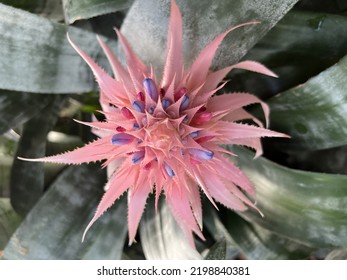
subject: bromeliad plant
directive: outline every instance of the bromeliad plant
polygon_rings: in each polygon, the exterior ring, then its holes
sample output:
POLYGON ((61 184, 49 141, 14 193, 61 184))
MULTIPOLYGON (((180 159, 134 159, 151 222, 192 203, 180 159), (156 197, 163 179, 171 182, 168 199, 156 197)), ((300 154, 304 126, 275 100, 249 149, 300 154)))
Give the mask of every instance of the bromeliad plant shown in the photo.
MULTIPOLYGON (((64 0, 65 25, 52 22, 63 19, 63 13, 49 13, 50 21, 0 3, 0 35, 3 43, 0 47, 0 87, 13 92, 1 92, 2 107, 0 127, 3 133, 14 127, 20 138, 11 173, 10 187, 0 190, 0 229, 5 228, 5 234, 0 234, 0 254, 7 259, 58 258, 76 259, 163 258, 234 258, 240 256, 263 259, 323 257, 313 253, 316 248, 337 248, 346 246, 345 199, 346 176, 299 171, 273 163, 262 156, 264 146, 266 155, 284 165, 315 170, 315 165, 308 150, 336 147, 345 142, 344 128, 345 59, 313 79, 305 81, 336 62, 346 53, 345 18, 331 15, 321 17, 314 13, 291 11, 280 23, 275 24, 297 1, 245 1, 241 4, 222 0, 216 5, 206 1, 129 1, 124 23, 116 23, 117 38, 125 57, 122 63, 114 40, 73 28, 65 26, 84 18, 78 25, 89 24, 104 35, 112 37, 110 19, 120 19, 119 13, 108 17, 98 1, 89 0, 87 10, 83 1, 76 0, 73 5, 64 0), (66 93, 87 93, 95 87, 89 69, 84 68, 80 56, 89 65, 97 82, 98 101, 101 106, 96 119, 86 112, 87 95, 71 95, 67 110, 66 93), (73 117, 88 129, 84 147, 78 138, 66 137, 78 127, 68 121, 73 117), (51 171, 52 165, 45 164, 46 182, 43 177, 44 167, 43 162, 79 165, 51 171), (58 147, 71 139, 82 148, 58 147), (80 164, 100 161, 107 172, 107 184, 99 164, 80 164), (107 65, 102 50, 111 67, 105 71, 100 65, 107 65), (18 68, 25 70, 27 75, 18 75, 18 68), (337 34, 339 45, 330 35, 337 34), (328 58, 325 49, 334 50, 328 58), (236 146, 249 146, 252 152, 236 146), (127 233, 130 246, 124 246, 127 233), (258 40, 275 25, 264 39, 258 40), (299 87, 287 89, 301 83, 305 83, 299 87), (290 134, 293 139, 282 139, 290 134), (267 137, 262 146, 261 137, 267 137), (318 64, 311 68, 312 61, 318 64)), ((115 11, 125 3, 104 0, 109 11, 115 11)), ((324 172, 324 153, 319 152, 319 167, 324 172)), ((16 134, 10 130, 4 137, 15 139, 16 134)), ((0 140, 0 152, 9 150, 0 140)), ((30 12, 43 13, 38 6, 30 12)), ((296 9, 308 6, 302 2, 296 9)))
POLYGON ((171 13, 167 44, 167 53, 163 76, 159 83, 153 70, 146 67, 133 51, 122 34, 116 30, 120 42, 126 55, 127 66, 124 68, 106 44, 99 39, 101 45, 112 66, 115 78, 110 77, 86 54, 69 39, 70 43, 90 66, 100 87, 100 102, 105 118, 104 122, 83 123, 95 129, 100 139, 74 151, 54 156, 30 160, 35 161, 74 164, 86 163, 106 159, 103 166, 108 168, 109 180, 105 187, 106 192, 86 230, 128 189, 128 224, 130 244, 134 241, 139 222, 149 194, 155 192, 157 208, 160 195, 164 192, 168 205, 192 246, 194 246, 193 232, 204 240, 201 230, 203 222, 200 189, 216 207, 214 200, 234 210, 245 211, 247 205, 255 208, 254 202, 246 195, 254 197, 255 191, 251 181, 224 155, 233 154, 220 145, 233 144, 248 146, 256 150, 256 157, 262 154, 260 137, 286 137, 286 135, 265 129, 260 121, 241 107, 260 102, 265 113, 266 123, 269 119, 269 110, 266 104, 253 95, 245 93, 236 94, 214 95, 227 83, 222 81, 232 69, 244 69, 276 77, 276 75, 259 63, 252 61, 244 61, 217 71, 209 72, 212 60, 219 45, 227 34, 237 28, 257 23, 253 22, 239 25, 219 35, 203 49, 189 69, 185 72, 182 60, 182 18, 175 0, 171 4, 171 13), (239 123, 246 119, 251 119, 260 126, 239 123))

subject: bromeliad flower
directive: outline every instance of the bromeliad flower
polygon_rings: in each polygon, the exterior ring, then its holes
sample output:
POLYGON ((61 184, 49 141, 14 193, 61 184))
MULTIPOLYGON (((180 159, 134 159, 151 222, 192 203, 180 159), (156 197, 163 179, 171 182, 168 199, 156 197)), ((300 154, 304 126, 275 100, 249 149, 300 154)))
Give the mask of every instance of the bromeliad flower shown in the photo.
POLYGON ((216 201, 231 209, 242 212, 248 206, 256 208, 251 199, 255 196, 255 190, 251 182, 228 158, 231 153, 220 145, 227 144, 245 145, 255 149, 257 157, 262 153, 260 137, 286 137, 286 135, 269 130, 263 127, 261 122, 242 108, 248 104, 259 103, 262 107, 267 123, 269 118, 269 110, 266 104, 253 95, 245 93, 226 94, 217 96, 213 95, 224 86, 223 78, 233 69, 244 69, 275 77, 277 76, 261 64, 251 61, 244 61, 214 72, 209 72, 212 60, 218 47, 226 35, 233 30, 242 26, 255 24, 255 22, 245 23, 232 28, 218 36, 204 48, 187 71, 183 70, 182 55, 182 17, 174 0, 171 4, 171 14, 169 26, 166 61, 162 78, 158 81, 152 68, 148 69, 132 50, 127 41, 117 29, 116 34, 126 54, 126 68, 122 65, 104 42, 98 39, 113 69, 114 79, 110 76, 68 38, 72 46, 90 66, 100 87, 100 103, 106 120, 102 122, 80 123, 90 126, 100 138, 85 146, 64 154, 31 160, 57 163, 76 164, 105 160, 102 165, 108 168, 109 178, 104 195, 93 218, 87 227, 84 235, 91 226, 124 192, 128 191, 128 226, 130 243, 134 241, 139 222, 149 193, 155 193, 156 205, 161 194, 165 194, 166 200, 175 218, 193 246, 193 232, 202 239, 202 208, 200 198, 201 189, 214 206, 216 201), (252 119, 257 126, 240 123, 240 120, 252 119))

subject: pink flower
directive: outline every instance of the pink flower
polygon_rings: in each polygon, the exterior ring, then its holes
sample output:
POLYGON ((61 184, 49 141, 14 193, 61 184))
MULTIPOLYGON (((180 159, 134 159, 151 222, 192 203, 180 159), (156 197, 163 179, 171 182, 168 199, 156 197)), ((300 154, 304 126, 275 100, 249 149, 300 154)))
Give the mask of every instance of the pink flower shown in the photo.
POLYGON ((102 122, 81 123, 90 126, 100 138, 82 147, 64 154, 30 160, 60 163, 77 164, 105 160, 102 166, 108 168, 109 178, 104 195, 93 218, 86 229, 84 235, 91 226, 124 192, 128 191, 128 226, 130 244, 134 241, 139 222, 149 193, 155 193, 156 203, 163 192, 168 205, 193 247, 193 232, 202 239, 202 208, 200 198, 201 189, 215 207, 216 201, 235 211, 244 211, 248 206, 256 208, 250 197, 255 197, 255 191, 251 182, 228 158, 231 153, 223 148, 221 144, 232 144, 248 146, 256 150, 256 157, 262 154, 260 137, 286 137, 286 135, 269 130, 263 127, 261 122, 242 108, 248 104, 260 103, 268 123, 269 110, 266 104, 253 95, 245 93, 238 93, 219 95, 213 95, 226 84, 222 79, 233 69, 244 69, 275 77, 277 76, 261 64, 251 61, 244 61, 214 72, 209 72, 212 60, 219 45, 228 33, 239 27, 254 24, 255 22, 242 24, 228 30, 217 37, 205 47, 187 71, 183 70, 182 55, 182 18, 176 2, 172 0, 167 47, 167 54, 162 79, 158 81, 152 68, 148 69, 132 50, 127 41, 117 29, 117 34, 126 56, 126 68, 122 65, 104 42, 98 38, 100 44, 108 58, 114 73, 114 79, 110 76, 68 38, 71 44, 91 68, 100 87, 100 101, 106 120, 102 122), (258 126, 239 123, 245 119, 252 119, 258 126))

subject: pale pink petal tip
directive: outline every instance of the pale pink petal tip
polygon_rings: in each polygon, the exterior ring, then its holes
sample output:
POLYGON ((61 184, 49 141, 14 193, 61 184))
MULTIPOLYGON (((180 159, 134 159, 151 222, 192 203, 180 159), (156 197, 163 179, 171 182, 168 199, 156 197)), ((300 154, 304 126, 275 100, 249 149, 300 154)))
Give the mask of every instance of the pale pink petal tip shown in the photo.
POLYGON ((255 72, 259 73, 273 77, 278 78, 278 75, 273 72, 263 65, 257 62, 253 61, 244 61, 231 66, 236 69, 241 69, 255 72))

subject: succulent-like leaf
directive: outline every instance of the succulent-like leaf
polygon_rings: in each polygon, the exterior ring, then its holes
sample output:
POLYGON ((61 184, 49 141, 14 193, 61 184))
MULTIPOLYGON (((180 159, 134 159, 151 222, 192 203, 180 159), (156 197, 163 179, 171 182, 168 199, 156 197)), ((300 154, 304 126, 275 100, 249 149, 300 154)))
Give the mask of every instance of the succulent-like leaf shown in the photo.
MULTIPOLYGON (((12 7, 0 4, 0 39, 1 43, 0 50, 0 88, 3 89, 39 93, 75 93, 88 92, 96 88, 95 84, 90 71, 78 55, 68 43, 66 36, 67 31, 69 31, 70 36, 89 54, 93 57, 99 56, 102 51, 98 44, 94 34, 71 27, 49 21, 49 20, 12 7)), ((103 59, 98 59, 99 63, 103 64, 103 59)))
POLYGON ((238 164, 254 184, 256 188, 257 206, 265 216, 263 218, 257 213, 249 211, 243 214, 250 222, 258 224, 269 230, 312 247, 343 247, 347 245, 347 223, 346 225, 347 213, 346 207, 347 201, 347 176, 309 172, 290 169, 279 165, 262 157, 252 161, 252 153, 243 149, 238 149, 231 149, 239 155, 236 159, 238 164))
POLYGON ((8 198, 0 198, 0 251, 4 248, 13 233, 17 227, 20 223, 21 219, 16 213, 13 209, 8 198))
POLYGON ((271 111, 271 126, 274 130, 285 132, 293 138, 289 141, 277 141, 283 142, 283 146, 289 148, 314 150, 330 148, 345 145, 347 144, 347 120, 346 116, 347 108, 347 94, 346 89, 347 83, 345 78, 347 74, 347 55, 342 60, 319 75, 311 79, 303 85, 293 88, 278 95, 272 98, 268 101, 271 111))
POLYGON ((155 210, 153 199, 149 199, 148 207, 145 211, 140 227, 140 233, 142 248, 147 259, 162 259, 166 260, 171 259, 202 259, 201 255, 191 247, 179 226, 176 222, 166 204, 160 202, 159 210, 156 215, 155 210))
MULTIPOLYGON (((43 163, 38 163, 34 164, 14 158, 11 175, 11 202, 15 210, 20 214, 24 216, 35 204, 43 194, 44 188, 44 167, 43 163)), ((17 152, 17 156, 33 158, 45 156, 46 148, 47 135, 57 121, 58 114, 65 102, 65 97, 58 95, 54 96, 50 96, 50 102, 43 110, 24 125, 23 133, 18 146, 17 152)))
POLYGON ((229 213, 224 213, 223 220, 230 234, 244 255, 248 259, 306 259, 314 249, 308 247, 267 230, 255 224, 249 223, 234 213, 227 212, 229 213))
POLYGON ((226 243, 225 239, 222 239, 214 244, 210 249, 206 257, 204 258, 207 260, 225 260, 226 258, 226 243))
POLYGON ((130 7, 133 1, 134 0, 63 0, 63 4, 66 22, 71 24, 77 20, 85 19, 110 13, 125 9, 130 7))
POLYGON ((103 187, 105 179, 105 175, 99 168, 92 165, 71 166, 64 171, 30 212, 17 230, 13 235, 4 251, 4 258, 9 259, 115 259, 120 258, 126 235, 126 200, 118 201, 116 206, 103 216, 99 223, 92 227, 83 244, 81 241, 83 232, 92 215, 103 192, 103 187))
POLYGON ((274 79, 261 75, 257 75, 245 71, 241 72, 232 71, 229 76, 232 81, 226 85, 226 89, 232 92, 244 91, 254 93, 262 99, 266 99, 280 92, 296 86, 305 82, 310 78, 318 74, 327 68, 338 62, 347 52, 347 33, 345 32, 347 23, 347 18, 343 16, 310 12, 292 10, 272 29, 245 55, 244 59, 259 61, 275 72, 280 78, 274 79))
POLYGON ((228 254, 232 248, 232 252, 241 251, 241 256, 250 259, 291 259, 306 258, 313 249, 307 247, 294 241, 278 235, 255 224, 252 224, 246 221, 236 214, 224 209, 219 213, 209 205, 205 204, 204 223, 207 230, 215 239, 223 237, 227 240, 228 254))
POLYGON ((30 119, 30 118, 39 113, 41 109, 47 105, 49 101, 49 96, 45 95, 40 95, 34 96, 30 94, 26 93, 20 93, 4 91, 0 91, 0 134, 2 134, 9 130, 18 126, 24 123, 30 119))
MULTIPOLYGON (((178 1, 178 4, 186 20, 184 20, 184 60, 187 65, 191 64, 193 60, 203 48, 209 42, 218 35, 232 27, 242 23, 257 21, 262 22, 256 26, 240 28, 228 36, 219 49, 214 65, 220 68, 231 65, 236 62, 271 28, 284 16, 298 0, 275 1, 271 0, 253 1, 249 0, 243 1, 227 1, 213 2, 205 0, 201 1, 178 1)), ((132 6, 126 18, 122 27, 122 31, 130 42, 134 47, 136 52, 146 61, 158 67, 163 64, 165 52, 163 48, 167 32, 169 7, 169 1, 144 0, 138 0, 132 6)))
POLYGON ((345 249, 336 249, 332 251, 326 256, 326 258, 324 259, 329 260, 347 260, 347 250, 345 249))
POLYGON ((63 20, 64 16, 63 15, 63 11, 61 1, 51 0, 24 0, 26 1, 20 0, 2 0, 1 3, 7 5, 17 8, 25 10, 48 18, 55 21, 59 21, 63 20))

